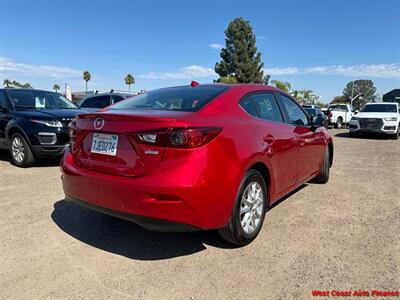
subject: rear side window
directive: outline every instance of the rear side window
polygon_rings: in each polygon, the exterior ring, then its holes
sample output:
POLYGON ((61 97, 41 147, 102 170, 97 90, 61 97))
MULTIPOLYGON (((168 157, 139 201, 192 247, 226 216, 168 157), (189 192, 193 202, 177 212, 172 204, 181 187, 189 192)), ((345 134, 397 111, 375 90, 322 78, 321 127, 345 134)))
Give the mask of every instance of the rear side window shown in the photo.
POLYGON ((159 110, 182 111, 192 112, 197 111, 222 93, 229 89, 229 86, 212 85, 207 86, 187 87, 179 87, 160 89, 147 92, 120 102, 109 108, 113 110, 159 110))
POLYGON ((258 117, 258 115, 254 104, 251 97, 246 97, 246 98, 240 101, 240 106, 249 114, 253 116, 258 117))
POLYGON ((307 126, 308 124, 308 119, 306 115, 303 111, 294 101, 287 97, 280 94, 280 98, 283 105, 288 115, 290 124, 298 126, 307 126))
POLYGON ((8 102, 6 98, 6 96, 4 92, 5 91, 0 90, 0 107, 7 108, 8 106, 8 102))
POLYGON ((124 97, 115 95, 113 95, 112 98, 112 104, 114 104, 124 99, 124 97))
POLYGON ((110 105, 110 96, 109 96, 103 95, 105 96, 99 96, 86 99, 81 105, 81 107, 86 108, 103 108, 110 105))
POLYGON ((251 96, 257 111, 260 118, 271 121, 279 122, 283 122, 282 117, 274 96, 272 93, 258 93, 251 96))

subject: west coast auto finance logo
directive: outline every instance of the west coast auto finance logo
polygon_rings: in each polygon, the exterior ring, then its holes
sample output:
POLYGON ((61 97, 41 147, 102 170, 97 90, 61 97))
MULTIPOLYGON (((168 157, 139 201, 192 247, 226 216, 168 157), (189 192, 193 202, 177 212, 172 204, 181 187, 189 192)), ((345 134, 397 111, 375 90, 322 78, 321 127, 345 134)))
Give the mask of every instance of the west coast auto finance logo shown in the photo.
POLYGON ((103 128, 105 121, 101 118, 96 118, 94 121, 94 128, 97 130, 99 130, 103 128))
POLYGON ((392 291, 385 290, 313 290, 312 292, 312 296, 319 297, 386 297, 385 300, 389 297, 397 298, 400 297, 400 291, 396 290, 392 291))

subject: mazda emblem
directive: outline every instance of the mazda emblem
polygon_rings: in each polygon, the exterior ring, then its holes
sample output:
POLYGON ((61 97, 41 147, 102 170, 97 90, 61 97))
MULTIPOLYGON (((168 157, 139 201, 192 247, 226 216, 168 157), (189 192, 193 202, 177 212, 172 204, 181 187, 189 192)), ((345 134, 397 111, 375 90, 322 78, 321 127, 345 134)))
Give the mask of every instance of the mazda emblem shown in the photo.
POLYGON ((99 130, 103 128, 105 122, 104 119, 100 118, 96 118, 94 122, 94 129, 99 130))

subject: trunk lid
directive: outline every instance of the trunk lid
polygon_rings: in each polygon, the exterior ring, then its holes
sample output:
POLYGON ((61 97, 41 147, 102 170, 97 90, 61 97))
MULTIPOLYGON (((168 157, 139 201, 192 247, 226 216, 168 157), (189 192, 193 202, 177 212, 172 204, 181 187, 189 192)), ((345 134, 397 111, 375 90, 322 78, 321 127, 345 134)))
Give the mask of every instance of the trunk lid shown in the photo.
POLYGON ((74 160, 78 166, 92 171, 122 176, 129 176, 133 177, 146 175, 155 169, 161 162, 165 147, 158 145, 141 144, 138 140, 138 133, 159 132, 163 132, 174 125, 177 117, 188 114, 184 112, 142 111, 110 111, 85 114, 77 117, 76 125, 77 133, 72 150, 74 160), (116 151, 115 155, 109 155, 92 152, 94 136, 99 134, 117 137, 118 141, 116 147, 116 151))

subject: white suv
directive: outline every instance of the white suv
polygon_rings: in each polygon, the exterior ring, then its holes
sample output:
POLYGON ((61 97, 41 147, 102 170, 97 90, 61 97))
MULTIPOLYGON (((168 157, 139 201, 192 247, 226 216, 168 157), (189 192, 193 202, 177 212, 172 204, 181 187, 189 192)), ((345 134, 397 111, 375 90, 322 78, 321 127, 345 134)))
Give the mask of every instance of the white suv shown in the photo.
POLYGON ((364 133, 379 132, 389 134, 393 136, 393 138, 398 139, 400 130, 400 109, 398 103, 387 103, 369 103, 364 106, 359 113, 352 117, 350 124, 350 136, 355 136, 359 133, 364 133))

